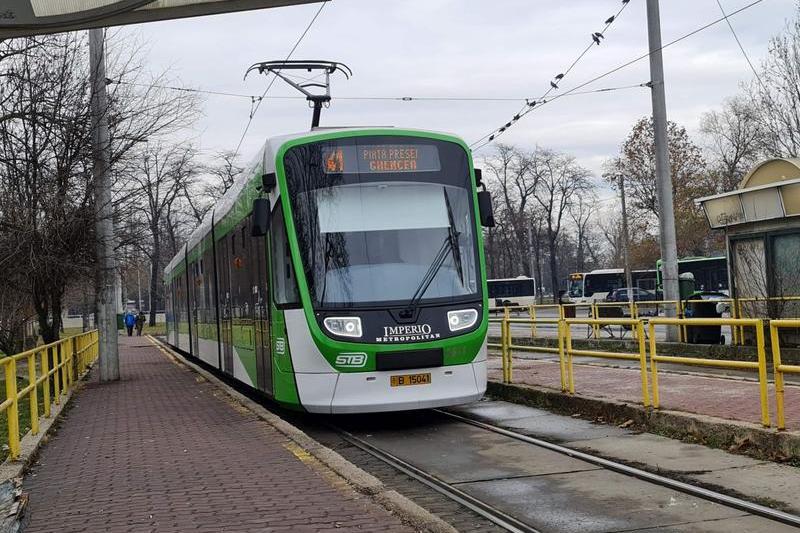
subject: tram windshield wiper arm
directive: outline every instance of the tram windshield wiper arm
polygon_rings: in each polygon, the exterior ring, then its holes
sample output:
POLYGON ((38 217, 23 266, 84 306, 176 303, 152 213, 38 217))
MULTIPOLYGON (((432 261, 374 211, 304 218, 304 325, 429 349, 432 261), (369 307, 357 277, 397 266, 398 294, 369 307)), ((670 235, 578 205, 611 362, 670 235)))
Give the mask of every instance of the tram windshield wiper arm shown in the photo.
POLYGON ((459 240, 460 234, 456 229, 454 216, 446 188, 443 187, 443 191, 445 200, 448 218, 448 239, 455 266, 460 280, 463 284, 464 279, 462 262, 459 247, 459 240))
POLYGON ((448 217, 448 233, 427 271, 421 280, 411 299, 408 303, 405 308, 409 314, 413 314, 422 298, 441 268, 444 264, 448 254, 452 254, 453 258, 459 277, 463 280, 463 276, 458 243, 459 233, 455 228, 454 217, 446 190, 443 186, 443 190, 448 217))

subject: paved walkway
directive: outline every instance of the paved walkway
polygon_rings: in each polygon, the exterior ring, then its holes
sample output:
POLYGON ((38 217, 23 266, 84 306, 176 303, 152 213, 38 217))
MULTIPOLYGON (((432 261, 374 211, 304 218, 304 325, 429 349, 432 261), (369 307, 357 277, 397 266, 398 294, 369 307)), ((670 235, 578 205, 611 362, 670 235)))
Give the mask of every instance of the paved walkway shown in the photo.
POLYGON ((56 433, 42 451, 38 461, 23 483, 30 497, 25 533, 46 532, 110 531, 207 532, 344 530, 397 532, 411 530, 377 504, 353 491, 343 481, 301 461, 287 448, 288 439, 248 411, 235 408, 217 389, 194 373, 171 362, 146 339, 121 337, 121 382, 100 385, 94 375, 85 389, 78 394, 56 433))
MULTIPOLYGON (((660 408, 713 416, 726 419, 760 424, 761 416, 758 382, 736 379, 711 377, 659 371, 660 408)), ((643 401, 639 368, 624 368, 574 363, 575 393, 586 396, 637 403, 643 401)), ((515 357, 513 367, 513 382, 560 390, 560 374, 558 362, 552 360, 540 361, 515 357)), ((784 406, 787 430, 800 430, 800 386, 786 386, 784 406)), ((491 357, 489 361, 489 379, 503 381, 500 357, 491 357)), ((769 386, 770 412, 773 428, 776 424, 774 387, 769 386)), ((549 354, 542 356, 550 359, 549 354)))

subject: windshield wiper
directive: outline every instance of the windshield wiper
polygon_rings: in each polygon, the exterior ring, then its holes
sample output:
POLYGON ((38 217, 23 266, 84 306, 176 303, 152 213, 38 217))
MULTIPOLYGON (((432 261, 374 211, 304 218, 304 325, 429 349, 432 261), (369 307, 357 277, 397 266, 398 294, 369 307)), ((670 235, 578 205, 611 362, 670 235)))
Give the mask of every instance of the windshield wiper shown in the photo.
POLYGON ((448 218, 448 238, 451 251, 457 272, 462 283, 464 282, 463 267, 459 247, 459 240, 460 234, 456 229, 453 212, 450 203, 446 188, 443 187, 443 191, 445 200, 448 218))
POLYGON ((455 228, 454 218, 446 189, 443 187, 445 201, 448 217, 448 234, 437 253, 427 271, 420 282, 411 299, 405 308, 405 318, 412 317, 419 303, 441 268, 443 266, 448 254, 452 255, 459 276, 463 283, 462 265, 458 245, 459 233, 455 228))

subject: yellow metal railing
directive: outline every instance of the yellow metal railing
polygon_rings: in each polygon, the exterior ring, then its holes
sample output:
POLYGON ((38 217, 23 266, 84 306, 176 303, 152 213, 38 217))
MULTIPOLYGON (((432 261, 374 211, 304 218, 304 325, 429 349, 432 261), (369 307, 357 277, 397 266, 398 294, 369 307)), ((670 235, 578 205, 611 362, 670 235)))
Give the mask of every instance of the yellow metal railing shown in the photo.
POLYGON ((562 332, 563 320, 558 318, 517 319, 511 318, 504 318, 500 331, 505 331, 505 336, 502 337, 503 351, 507 354, 504 360, 504 383, 511 383, 513 376, 512 354, 514 350, 520 351, 554 353, 559 355, 560 375, 561 387, 562 391, 567 391, 567 385, 565 367, 565 361, 563 355, 563 336, 562 332), (536 346, 517 345, 513 344, 513 337, 511 328, 513 324, 524 324, 533 327, 537 324, 555 324, 557 329, 558 347, 536 346))
POLYGON ((568 387, 571 394, 575 394, 575 384, 573 366, 573 358, 576 356, 638 361, 640 366, 642 394, 642 402, 645 407, 650 406, 650 398, 647 373, 646 347, 642 320, 619 318, 611 318, 609 319, 563 319, 563 325, 560 329, 564 339, 560 344, 564 347, 562 359, 566 358, 568 387), (571 326, 575 324, 583 324, 602 327, 610 325, 628 326, 635 331, 639 349, 638 353, 612 352, 574 349, 572 343, 571 326))
POLYGON ((795 319, 793 320, 774 320, 770 321, 770 335, 775 384, 776 406, 777 427, 780 431, 785 429, 784 399, 784 373, 800 374, 800 366, 783 364, 781 358, 779 329, 784 328, 796 328, 800 329, 800 320, 795 319))
POLYGON ((0 413, 5 412, 7 417, 9 458, 16 459, 20 454, 20 423, 19 404, 27 395, 29 399, 31 433, 35 435, 39 433, 39 407, 38 386, 42 386, 44 416, 49 417, 51 413, 51 385, 53 390, 52 401, 59 405, 62 396, 71 388, 75 381, 98 356, 98 335, 96 330, 70 337, 14 355, 0 358, 0 363, 4 368, 6 398, 0 405, 0 413), (27 366, 27 386, 19 389, 17 383, 17 370, 21 363, 27 366))
MULTIPOLYGON (((741 318, 750 318, 747 316, 757 311, 745 312, 745 304, 763 303, 767 304, 775 302, 792 303, 800 303, 800 296, 778 296, 774 297, 744 297, 735 299, 731 306, 736 309, 736 317, 741 318)), ((744 333, 742 329, 738 333, 738 344, 744 344, 744 333)), ((769 312, 769 308, 765 307, 761 313, 766 316, 769 312)), ((782 317, 777 320, 783 320, 787 319, 800 318, 796 316, 794 317, 782 317)))
MULTIPOLYGON (((575 394, 575 382, 573 361, 575 357, 589 357, 637 361, 641 377, 642 405, 656 408, 660 406, 658 363, 663 363, 742 370, 754 370, 758 373, 759 392, 761 411, 761 422, 764 427, 770 427, 768 400, 768 385, 764 325, 761 319, 723 318, 679 318, 663 317, 646 320, 626 318, 540 318, 534 319, 512 318, 507 310, 502 318, 492 318, 490 322, 499 323, 501 330, 500 343, 488 344, 494 348, 499 348, 502 355, 503 381, 510 384, 513 380, 513 351, 558 353, 562 391, 575 394), (657 326, 695 327, 710 326, 730 327, 734 329, 755 328, 757 361, 748 361, 660 355, 657 350, 656 331, 657 326), (638 351, 626 352, 614 352, 574 349, 571 329, 572 325, 586 325, 590 327, 623 326, 633 330, 638 341, 638 351), (512 325, 530 325, 534 322, 540 324, 557 324, 558 348, 520 345, 513 343, 512 325), (650 365, 648 378, 648 351, 650 365)), ((778 328, 800 328, 800 319, 794 320, 772 320, 770 330, 774 362, 777 412, 779 430, 785 427, 783 405, 784 373, 800 373, 800 366, 786 365, 781 362, 778 328)))
POLYGON ((650 342, 650 359, 653 393, 653 404, 654 408, 659 408, 658 366, 659 362, 698 366, 744 370, 754 370, 758 371, 760 392, 761 412, 761 422, 764 427, 770 426, 766 359, 763 326, 763 321, 759 319, 705 318, 692 318, 688 319, 674 318, 653 318, 648 321, 648 326, 650 342), (659 325, 670 325, 682 327, 709 326, 754 327, 756 332, 757 362, 746 361, 658 355, 654 328, 659 325))
MULTIPOLYGON (((536 339, 537 333, 537 317, 536 315, 537 309, 556 309, 557 320, 563 318, 563 306, 559 304, 534 304, 529 306, 529 316, 531 321, 531 337, 536 339)), ((553 320, 552 317, 545 317, 550 320, 553 320)))

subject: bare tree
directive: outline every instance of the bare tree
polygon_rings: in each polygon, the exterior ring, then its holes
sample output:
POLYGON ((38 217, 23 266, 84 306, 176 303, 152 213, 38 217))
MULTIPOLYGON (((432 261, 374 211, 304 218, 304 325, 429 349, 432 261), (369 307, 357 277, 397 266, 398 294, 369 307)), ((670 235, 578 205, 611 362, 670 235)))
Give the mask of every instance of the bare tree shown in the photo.
POLYGON ((773 157, 783 156, 796 158, 800 153, 800 83, 800 14, 793 20, 788 22, 783 34, 773 37, 770 42, 768 55, 763 64, 757 80, 751 83, 748 89, 754 108, 759 111, 758 117, 763 135, 763 143, 762 150, 766 156, 773 157))
POLYGON ((507 262, 520 269, 526 276, 532 273, 532 263, 528 253, 528 231, 531 223, 533 194, 536 187, 535 178, 529 172, 529 162, 527 154, 514 147, 500 144, 497 148, 496 154, 485 159, 483 163, 488 172, 489 184, 499 208, 496 219, 499 223, 503 244, 503 255, 507 256, 507 262), (506 227, 509 231, 503 231, 506 227))
POLYGON ((204 194, 213 200, 219 200, 232 186, 237 177, 244 171, 245 167, 241 165, 239 157, 236 152, 230 150, 218 152, 214 156, 214 162, 203 167, 203 171, 207 183, 204 189, 204 194))
POLYGON ((139 165, 131 179, 141 201, 137 203, 138 213, 147 230, 147 243, 140 242, 140 247, 149 259, 151 265, 149 283, 150 300, 151 304, 149 322, 151 326, 155 325, 157 308, 163 307, 162 272, 163 264, 162 233, 165 222, 168 222, 168 215, 178 198, 189 189, 197 172, 195 160, 196 152, 192 146, 182 144, 168 145, 157 143, 148 143, 139 160, 139 165))
POLYGON ((708 141, 714 169, 717 174, 717 192, 733 191, 747 172, 758 161, 760 149, 763 145, 763 132, 760 126, 757 110, 753 102, 741 96, 726 100, 721 111, 712 111, 702 116, 701 131, 708 141))
MULTIPOLYGON (((36 313, 42 337, 47 343, 58 339, 65 292, 70 285, 84 282, 91 277, 95 259, 93 219, 95 213, 91 158, 89 65, 86 38, 84 33, 67 33, 34 39, 11 40, 0 43, 0 202, 0 265, 5 275, 0 284, 11 284, 23 293, 36 313)), ((148 138, 171 133, 191 122, 196 112, 194 97, 185 93, 173 94, 156 87, 158 78, 149 84, 136 49, 121 44, 109 60, 109 76, 117 83, 111 93, 107 110, 112 138, 112 169, 117 187, 117 219, 123 218, 132 212, 133 198, 126 184, 127 170, 136 166, 131 151, 148 138)))
POLYGON ((576 269, 579 272, 584 272, 586 263, 585 258, 585 253, 588 248, 588 240, 587 236, 590 222, 593 220, 597 212, 598 206, 597 198, 595 194, 591 193, 586 195, 578 195, 577 202, 572 202, 569 206, 568 210, 570 217, 576 228, 576 249, 575 253, 576 269))
POLYGON ((589 178, 591 173, 577 164, 574 157, 553 151, 537 147, 530 159, 529 171, 536 186, 533 196, 543 211, 543 218, 548 251, 553 301, 558 303, 558 293, 559 281, 557 260, 558 250, 558 241, 563 225, 564 218, 571 204, 577 200, 578 196, 586 192, 590 187, 589 178))
POLYGON ((0 115, 6 118, 0 124, 0 216, 4 230, 0 236, 0 264, 6 275, 29 300, 37 315, 40 333, 46 342, 57 340, 61 326, 62 299, 67 286, 75 280, 86 276, 93 262, 92 197, 89 154, 88 85, 84 72, 85 59, 82 53, 83 37, 77 34, 61 34, 20 47, 26 50, 1 64, 3 93, 12 95, 2 99, 0 115))

